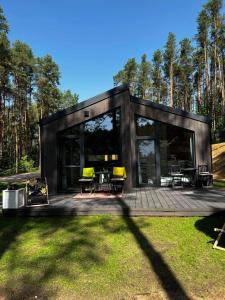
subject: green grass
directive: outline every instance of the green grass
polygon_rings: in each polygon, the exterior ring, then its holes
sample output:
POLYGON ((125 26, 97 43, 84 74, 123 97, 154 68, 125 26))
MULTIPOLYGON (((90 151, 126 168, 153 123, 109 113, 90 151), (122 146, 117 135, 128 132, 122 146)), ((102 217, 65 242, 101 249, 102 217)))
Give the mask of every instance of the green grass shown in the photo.
POLYGON ((225 181, 214 180, 213 185, 214 188, 219 189, 225 189, 225 181))
POLYGON ((8 218, 0 217, 0 293, 8 299, 32 299, 36 294, 39 298, 70 299, 134 299, 135 295, 146 294, 161 300, 166 294, 169 298, 180 299, 184 293, 192 297, 223 299, 225 278, 224 269, 224 252, 217 250, 213 250, 211 241, 216 236, 212 228, 221 226, 223 219, 214 217, 202 218, 157 218, 143 217, 129 218, 105 215, 105 216, 43 218, 8 218))
MULTIPOLYGON (((10 168, 12 169, 6 169, 4 170, 0 169, 0 176, 9 176, 23 173, 25 172, 19 171, 17 174, 15 168, 10 168)), ((40 169, 37 167, 32 167, 34 168, 30 168, 28 171, 27 169, 27 173, 32 172, 36 172, 40 169)))

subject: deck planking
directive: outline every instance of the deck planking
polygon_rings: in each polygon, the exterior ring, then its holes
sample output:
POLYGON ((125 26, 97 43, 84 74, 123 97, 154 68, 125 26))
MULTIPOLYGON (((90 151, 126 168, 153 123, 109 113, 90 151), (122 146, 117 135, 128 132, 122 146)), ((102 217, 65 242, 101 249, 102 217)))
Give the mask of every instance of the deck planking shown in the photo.
POLYGON ((109 198, 89 199, 89 193, 86 199, 73 199, 74 194, 61 194, 50 197, 50 206, 30 207, 22 208, 18 210, 9 210, 3 212, 7 215, 14 214, 24 216, 49 216, 72 215, 85 215, 108 214, 122 215, 139 216, 143 215, 152 216, 207 216, 218 212, 225 213, 225 191, 206 188, 202 189, 186 188, 167 188, 142 187, 140 188, 136 188, 130 193, 125 193, 122 198, 109 198))

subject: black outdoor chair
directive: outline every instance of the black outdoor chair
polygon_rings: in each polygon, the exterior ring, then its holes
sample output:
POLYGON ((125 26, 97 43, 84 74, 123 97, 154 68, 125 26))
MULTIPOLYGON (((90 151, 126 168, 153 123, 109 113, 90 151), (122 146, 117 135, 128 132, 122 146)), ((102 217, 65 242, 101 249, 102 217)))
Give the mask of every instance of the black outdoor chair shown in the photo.
POLYGON ((182 180, 184 176, 184 175, 185 174, 181 173, 181 169, 180 165, 171 165, 170 168, 169 174, 172 178, 172 187, 179 184, 180 185, 184 184, 182 182, 182 180))
POLYGON ((83 168, 82 173, 82 178, 79 179, 80 186, 81 190, 81 195, 82 193, 82 192, 88 190, 92 193, 94 191, 95 193, 95 172, 93 167, 89 167, 91 168, 83 168))
POLYGON ((112 187, 113 192, 121 191, 123 195, 124 183, 125 182, 127 175, 126 177, 126 172, 125 167, 113 167, 113 172, 111 180, 110 180, 112 187))
POLYGON ((35 178, 29 179, 26 183, 26 205, 28 206, 32 206, 39 205, 37 206, 45 205, 49 205, 48 190, 48 186, 46 177, 44 178, 35 178))
POLYGON ((207 164, 203 165, 198 165, 197 183, 197 186, 201 187, 206 186, 211 186, 213 183, 213 174, 209 172, 209 169, 207 164))

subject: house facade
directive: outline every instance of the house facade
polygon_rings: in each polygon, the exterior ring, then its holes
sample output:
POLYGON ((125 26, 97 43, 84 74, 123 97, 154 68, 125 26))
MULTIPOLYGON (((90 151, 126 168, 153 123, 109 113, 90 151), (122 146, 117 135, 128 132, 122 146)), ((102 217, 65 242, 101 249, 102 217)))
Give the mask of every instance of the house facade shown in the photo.
POLYGON ((208 118, 158 104, 131 96, 127 86, 119 86, 74 106, 58 112, 40 121, 41 143, 41 173, 43 177, 47 177, 50 193, 55 194, 59 192, 73 191, 77 186, 83 167, 94 167, 96 171, 111 170, 115 166, 122 166, 126 167, 127 177, 125 185, 126 190, 130 190, 134 187, 145 185, 160 186, 168 176, 172 165, 179 165, 183 167, 196 167, 201 164, 207 164, 211 169, 210 123, 208 118))

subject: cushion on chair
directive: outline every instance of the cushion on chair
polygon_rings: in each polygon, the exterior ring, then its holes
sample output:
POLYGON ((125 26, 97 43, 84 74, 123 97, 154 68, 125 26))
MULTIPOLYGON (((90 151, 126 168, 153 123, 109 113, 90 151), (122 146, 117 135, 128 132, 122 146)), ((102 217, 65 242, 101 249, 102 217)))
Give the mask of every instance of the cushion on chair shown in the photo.
POLYGON ((125 167, 113 167, 113 176, 117 177, 121 177, 126 178, 126 172, 125 167))
POLYGON ((83 168, 82 176, 88 178, 94 178, 95 176, 94 168, 83 168))

